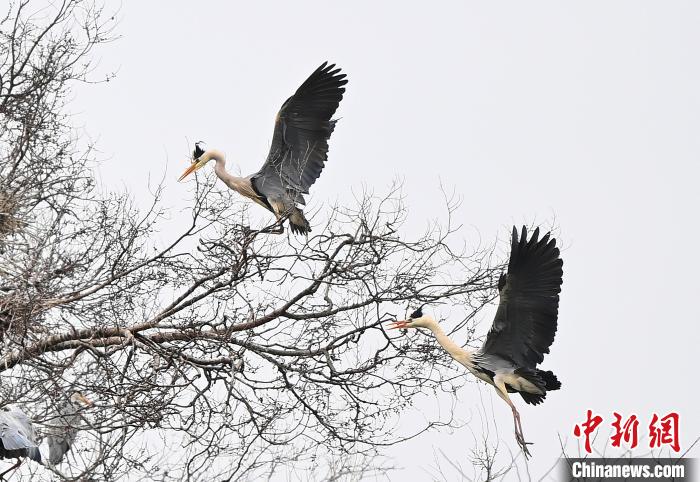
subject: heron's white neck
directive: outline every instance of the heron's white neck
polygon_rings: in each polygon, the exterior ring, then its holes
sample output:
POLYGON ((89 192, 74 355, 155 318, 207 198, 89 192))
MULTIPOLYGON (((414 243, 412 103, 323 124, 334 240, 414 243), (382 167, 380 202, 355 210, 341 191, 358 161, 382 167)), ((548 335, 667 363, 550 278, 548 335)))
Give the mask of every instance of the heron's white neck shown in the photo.
POLYGON ((431 330, 439 344, 457 361, 468 368, 473 367, 472 356, 472 352, 461 347, 448 337, 437 322, 433 322, 428 324, 426 327, 431 330))
POLYGON ((226 161, 224 153, 216 149, 212 149, 206 151, 201 157, 207 161, 214 160, 215 162, 214 171, 218 178, 220 179, 228 186, 239 193, 248 192, 247 185, 245 178, 239 177, 229 173, 225 170, 226 161))

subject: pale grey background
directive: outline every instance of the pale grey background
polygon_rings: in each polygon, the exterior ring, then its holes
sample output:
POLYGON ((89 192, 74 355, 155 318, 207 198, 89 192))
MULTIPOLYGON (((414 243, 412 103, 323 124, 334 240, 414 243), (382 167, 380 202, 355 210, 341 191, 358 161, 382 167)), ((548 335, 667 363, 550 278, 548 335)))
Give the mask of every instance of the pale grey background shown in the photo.
MULTIPOLYGON (((642 446, 647 443, 646 424, 652 412, 678 411, 682 415, 681 437, 684 448, 700 434, 697 394, 698 316, 698 191, 700 143, 700 4, 691 2, 592 1, 584 2, 309 2, 125 2, 118 16, 121 39, 100 52, 102 71, 118 69, 118 77, 108 84, 78 88, 73 108, 86 133, 96 138, 104 160, 98 171, 107 188, 129 188, 141 202, 148 198, 148 178, 159 179, 167 168, 166 202, 177 210, 186 208, 187 186, 176 182, 195 139, 224 151, 244 175, 256 171, 267 153, 274 116, 281 103, 322 60, 336 61, 351 79, 338 114, 342 119, 331 142, 330 160, 310 199, 314 208, 351 198, 352 192, 368 185, 381 193, 397 176, 404 180, 411 216, 408 224, 420 230, 443 207, 439 183, 465 197, 459 216, 469 240, 501 238, 500 253, 506 256, 508 229, 514 223, 556 223, 565 261, 559 332, 545 366, 557 372, 564 386, 539 407, 526 406, 519 398, 526 438, 535 443, 530 471, 535 479, 549 467, 558 452, 558 434, 571 442, 572 429, 590 407, 611 421, 611 411, 639 414, 642 446)), ((438 448, 464 463, 472 434, 465 428, 452 433, 436 432, 387 452, 397 465, 408 467, 401 480, 423 480, 438 448)), ((456 408, 467 419, 482 398, 494 400, 494 412, 504 441, 513 446, 511 413, 485 386, 467 385, 456 408)), ((420 408, 427 412, 438 409, 430 399, 420 408)), ((487 314, 480 328, 485 333, 491 318, 487 314)), ((268 216, 263 210, 252 208, 253 216, 268 216)))

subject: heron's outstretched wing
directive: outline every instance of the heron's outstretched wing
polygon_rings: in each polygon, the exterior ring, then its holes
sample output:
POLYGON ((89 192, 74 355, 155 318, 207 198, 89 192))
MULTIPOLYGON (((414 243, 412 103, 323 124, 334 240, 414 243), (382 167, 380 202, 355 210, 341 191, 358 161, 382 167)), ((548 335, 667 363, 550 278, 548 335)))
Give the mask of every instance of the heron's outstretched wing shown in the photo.
POLYGON ((557 329, 558 306, 563 274, 563 263, 555 241, 548 232, 542 239, 538 240, 539 228, 527 240, 527 231, 524 226, 519 240, 515 226, 512 233, 511 252, 507 275, 501 275, 499 282, 500 301, 492 327, 481 350, 484 353, 498 355, 512 361, 521 367, 533 367, 542 362, 544 353, 548 353, 557 329))
POLYGON ((22 456, 26 456, 36 461, 41 463, 41 458, 39 450, 35 440, 34 430, 31 422, 25 414, 17 409, 9 411, 4 411, 0 412, 0 458, 22 456))
POLYGON ((277 115, 271 147, 266 162, 258 173, 252 176, 253 186, 259 193, 267 197, 289 193, 295 202, 304 203, 302 195, 306 193, 319 176, 327 159, 328 142, 336 122, 331 119, 343 97, 346 74, 340 74, 340 69, 325 62, 319 66, 297 90, 294 95, 285 101, 277 115))

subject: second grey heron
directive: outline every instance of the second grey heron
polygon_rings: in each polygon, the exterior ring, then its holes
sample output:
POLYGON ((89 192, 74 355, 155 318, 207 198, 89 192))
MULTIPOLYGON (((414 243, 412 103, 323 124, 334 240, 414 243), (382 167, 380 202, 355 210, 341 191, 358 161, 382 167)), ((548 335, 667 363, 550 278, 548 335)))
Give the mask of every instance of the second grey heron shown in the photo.
POLYGON ((80 414, 81 406, 88 407, 93 405, 93 402, 88 399, 81 392, 74 392, 68 401, 65 401, 60 404, 57 411, 56 422, 52 422, 47 430, 46 444, 48 447, 48 461, 50 465, 56 465, 60 463, 67 452, 70 451, 77 435, 78 429, 81 419, 80 414))
POLYGON ((538 227, 528 241, 525 226, 520 237, 514 226, 511 241, 511 252, 506 275, 502 274, 498 283, 500 302, 491 328, 481 349, 473 351, 462 348, 445 334, 438 322, 428 315, 424 315, 421 307, 406 320, 392 322, 388 328, 428 328, 441 346, 456 360, 478 378, 494 386, 497 393, 512 409, 516 440, 526 456, 530 455, 523 434, 519 414, 508 393, 518 392, 526 403, 536 405, 544 400, 548 391, 560 389, 561 383, 552 372, 537 368, 553 342, 557 328, 558 308, 563 272, 563 263, 554 238, 548 233, 540 240, 538 227))
POLYGON ((226 159, 222 152, 214 149, 204 151, 197 142, 193 155, 193 162, 181 176, 180 181, 212 160, 215 160, 215 173, 228 187, 272 212, 280 222, 288 217, 292 233, 308 233, 312 228, 298 205, 305 205, 304 195, 319 177, 327 159, 328 141, 335 127, 336 121, 331 119, 337 109, 345 91, 346 77, 335 65, 324 62, 302 84, 291 97, 284 102, 276 117, 273 138, 268 156, 261 169, 257 173, 244 177, 235 176, 225 170, 226 159))

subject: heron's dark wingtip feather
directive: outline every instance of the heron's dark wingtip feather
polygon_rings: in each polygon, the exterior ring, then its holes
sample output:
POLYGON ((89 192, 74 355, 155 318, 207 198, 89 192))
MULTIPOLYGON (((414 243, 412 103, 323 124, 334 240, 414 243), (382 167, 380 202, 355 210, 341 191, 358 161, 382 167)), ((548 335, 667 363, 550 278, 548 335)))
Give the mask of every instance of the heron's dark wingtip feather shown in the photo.
POLYGON ((289 226, 293 234, 308 234, 311 230, 310 223, 305 217, 303 213, 300 209, 296 208, 290 213, 289 220, 289 226))
POLYGON ((526 403, 536 405, 544 401, 549 391, 557 390, 561 388, 561 383, 553 372, 538 369, 521 368, 516 369, 516 373, 525 378, 538 388, 542 392, 537 394, 524 391, 519 391, 523 399, 526 403))
POLYGON ((561 383, 553 372, 548 370, 538 370, 538 373, 541 379, 544 381, 545 387, 547 391, 557 390, 561 388, 561 383))
POLYGON ((307 234, 312 231, 311 230, 310 228, 307 228, 303 226, 300 226, 290 223, 290 228, 293 234, 298 235, 303 235, 307 234))
POLYGON ((310 227, 307 227, 295 224, 290 222, 289 226, 293 234, 298 235, 303 235, 308 233, 311 231, 310 227))
POLYGON ((546 393, 544 394, 534 394, 526 392, 519 392, 524 401, 528 404, 534 405, 538 405, 543 402, 546 397, 546 393))

